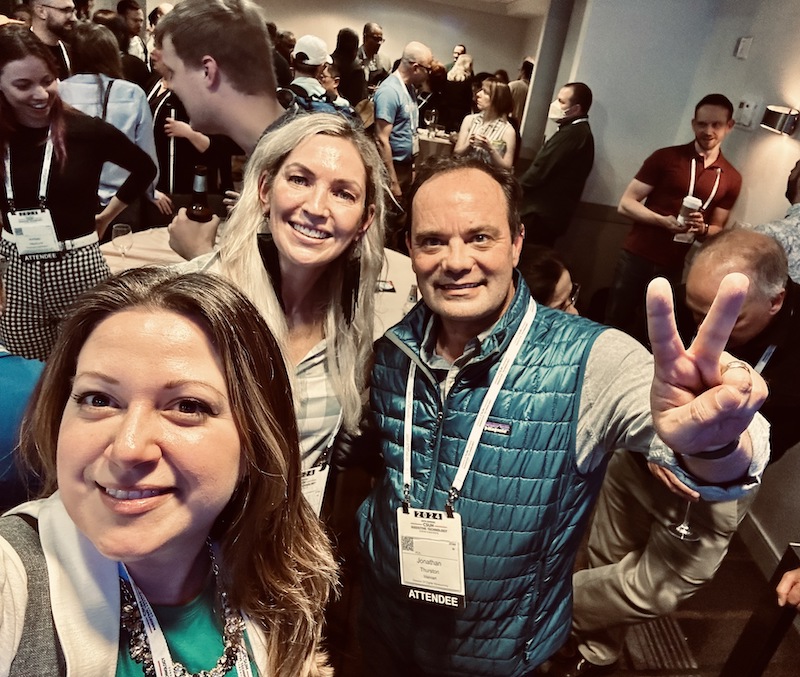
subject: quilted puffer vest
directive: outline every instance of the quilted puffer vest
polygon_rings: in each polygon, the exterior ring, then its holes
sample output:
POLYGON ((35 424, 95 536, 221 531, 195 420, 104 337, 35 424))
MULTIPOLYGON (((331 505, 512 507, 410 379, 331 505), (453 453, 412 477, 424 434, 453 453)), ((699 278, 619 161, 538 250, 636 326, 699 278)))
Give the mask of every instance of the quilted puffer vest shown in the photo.
POLYGON ((442 510, 473 423, 499 363, 524 315, 531 294, 519 276, 513 303, 470 362, 461 369, 444 403, 432 373, 419 361, 420 345, 430 312, 422 303, 382 339, 377 348, 372 387, 372 407, 382 433, 387 474, 359 510, 359 526, 367 569, 364 598, 373 625, 424 672, 440 675, 524 675, 549 657, 565 641, 571 622, 571 578, 575 555, 605 469, 605 463, 587 476, 577 473, 575 443, 581 384, 590 347, 603 328, 584 319, 539 306, 530 332, 508 374, 491 414, 455 508, 463 520, 467 605, 465 610, 443 609, 408 601, 399 581, 396 511, 402 500, 403 426, 406 382, 412 358, 418 365, 414 391, 411 506, 442 510))

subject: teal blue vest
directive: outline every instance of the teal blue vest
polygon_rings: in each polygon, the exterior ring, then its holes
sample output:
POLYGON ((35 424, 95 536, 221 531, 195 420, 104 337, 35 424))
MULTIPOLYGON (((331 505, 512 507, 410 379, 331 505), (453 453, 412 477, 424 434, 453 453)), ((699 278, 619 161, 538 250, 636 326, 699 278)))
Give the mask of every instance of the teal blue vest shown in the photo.
POLYGON ((524 675, 549 657, 565 641, 571 623, 571 578, 575 555, 605 469, 605 463, 586 477, 577 473, 575 443, 581 384, 590 347, 603 328, 586 320, 539 306, 533 325, 495 403, 488 422, 482 440, 455 506, 463 521, 467 607, 463 610, 442 609, 408 601, 399 583, 398 547, 395 511, 402 499, 402 449, 405 386, 411 359, 418 361, 413 405, 412 506, 442 510, 472 425, 500 360, 524 314, 530 293, 520 278, 512 304, 481 347, 480 353, 462 368, 444 404, 440 400, 439 387, 430 371, 419 360, 420 344, 430 313, 423 303, 378 343, 372 386, 372 407, 383 435, 387 474, 359 510, 359 525, 366 562, 365 608, 383 633, 424 671, 439 675, 524 675))

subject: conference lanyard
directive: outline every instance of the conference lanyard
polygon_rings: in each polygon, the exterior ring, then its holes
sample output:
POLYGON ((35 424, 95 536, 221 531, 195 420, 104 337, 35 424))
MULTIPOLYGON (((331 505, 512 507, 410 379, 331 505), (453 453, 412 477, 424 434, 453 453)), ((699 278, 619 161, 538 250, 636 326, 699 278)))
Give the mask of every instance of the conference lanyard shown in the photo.
POLYGON ((765 349, 760 358, 754 367, 754 369, 757 373, 761 374, 771 358, 777 348, 776 344, 771 344, 765 349))
POLYGON ((58 42, 65 64, 68 74, 71 73, 71 62, 66 48, 63 41, 59 40, 58 42))
MULTIPOLYGON (((473 460, 490 413, 513 362, 517 356, 534 320, 536 312, 536 303, 530 299, 526 312, 503 358, 484 398, 466 444, 462 458, 448 494, 446 505, 448 516, 452 516, 453 503, 458 497, 473 460)), ((409 370, 405 398, 404 435, 403 445, 404 455, 403 471, 404 491, 404 508, 409 508, 412 478, 411 473, 411 449, 415 375, 417 366, 413 360, 409 370)))
POLYGON ((340 410, 336 425, 327 442, 320 462, 316 465, 301 471, 301 492, 314 511, 316 516, 320 516, 323 501, 330 472, 330 461, 331 451, 342 424, 343 416, 340 410))
MULTIPOLYGON (((118 567, 120 576, 130 587, 135 597, 140 613, 147 641, 151 651, 155 674, 161 677, 176 677, 175 667, 162 629, 149 602, 130 576, 124 564, 120 562, 118 567)), ((236 666, 239 677, 254 677, 243 643, 238 648, 236 666)))
POLYGON ((406 98, 406 103, 404 107, 408 113, 411 131, 412 141, 412 155, 415 156, 419 154, 419 137, 418 133, 419 119, 419 109, 416 100, 412 95, 408 85, 402 80, 398 71, 393 74, 400 81, 401 85, 405 92, 406 98))
MULTIPOLYGON (((716 174, 715 182, 709 197, 701 207, 701 211, 706 211, 716 194, 719 186, 721 173, 721 168, 717 167, 713 167, 716 174)), ((692 158, 689 187, 687 194, 688 195, 694 196, 696 177, 696 158, 692 158)))
MULTIPOLYGON (((171 196, 174 192, 175 174, 175 154, 176 136, 170 136, 168 142, 168 191, 171 196)), ((168 102, 171 97, 171 93, 167 90, 166 95, 157 101, 152 114, 154 131, 161 108, 168 102)), ((163 82, 160 79, 153 87, 147 96, 148 102, 152 103, 153 99, 158 97, 163 82)), ((174 107, 169 109, 168 116, 176 120, 176 111, 174 107)))
MULTIPOLYGON (((54 148, 51 137, 49 130, 46 142, 42 169, 40 177, 38 194, 39 198, 39 206, 41 210, 45 210, 47 197, 49 178, 51 171, 53 154, 54 148)), ((7 147, 4 160, 5 172, 4 183, 9 209, 12 213, 16 211, 12 181, 11 176, 11 161, 10 148, 7 147)))

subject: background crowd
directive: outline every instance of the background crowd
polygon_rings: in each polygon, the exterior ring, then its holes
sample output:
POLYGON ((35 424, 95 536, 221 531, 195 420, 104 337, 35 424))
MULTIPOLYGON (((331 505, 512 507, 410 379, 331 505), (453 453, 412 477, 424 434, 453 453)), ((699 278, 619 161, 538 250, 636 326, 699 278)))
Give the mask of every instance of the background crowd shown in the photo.
MULTIPOLYGON (((743 179, 720 149, 733 124, 733 105, 724 94, 710 93, 694 106, 691 141, 652 152, 620 197, 619 212, 633 221, 610 289, 583 305, 591 318, 578 317, 580 285, 553 247, 568 229, 596 157, 589 116, 594 94, 583 81, 560 85, 547 115, 558 126, 527 167, 519 166, 520 128, 535 64, 526 57, 515 80, 492 64, 475 64, 465 44, 440 61, 426 44, 410 39, 395 61, 382 51, 384 27, 368 20, 361 33, 342 27, 333 50, 319 37, 276 26, 249 0, 186 0, 145 13, 136 0, 120 0, 115 13, 66 0, 29 0, 0 31, 0 149, 4 153, 0 271, 0 488, 9 515, 0 519, 0 674, 145 674, 165 665, 169 673, 330 675, 323 639, 325 611, 337 588, 337 559, 344 559, 343 594, 363 585, 359 632, 366 674, 600 675, 615 670, 627 626, 668 613, 713 577, 758 489, 764 468, 800 441, 794 381, 800 376, 800 295, 790 273, 798 269, 795 203, 800 202, 800 161, 787 179, 788 218, 751 229, 732 229, 727 221, 743 179), (175 270, 144 268, 112 277, 100 247, 114 223, 137 231, 169 225, 170 246, 187 261, 175 270), (386 246, 408 254, 422 299, 374 345, 374 303, 386 246), (347 476, 368 473, 358 514, 341 515, 347 476), (200 224, 186 208, 198 200, 198 166, 203 166, 214 214, 200 224), (421 130, 447 140, 448 154, 422 162, 421 130), (588 569, 573 574, 575 556, 588 529, 588 569), (330 544, 358 539, 358 555, 330 544), (325 496, 313 509, 302 494, 325 496)), ((779 587, 779 602, 797 604, 797 571, 779 587)))

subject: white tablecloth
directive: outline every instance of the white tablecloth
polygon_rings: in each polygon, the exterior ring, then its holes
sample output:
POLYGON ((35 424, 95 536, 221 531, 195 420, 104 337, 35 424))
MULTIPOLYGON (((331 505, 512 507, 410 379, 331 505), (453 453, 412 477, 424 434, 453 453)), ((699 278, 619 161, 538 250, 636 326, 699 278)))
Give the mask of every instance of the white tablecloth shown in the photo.
POLYGON ((118 273, 128 269, 156 264, 165 265, 170 265, 183 262, 185 260, 169 247, 169 235, 166 227, 162 227, 133 233, 133 246, 123 257, 110 242, 101 245, 101 249, 112 273, 118 273))
POLYGON ((439 136, 429 137, 427 129, 419 129, 419 154, 417 158, 418 163, 424 161, 426 158, 434 156, 447 156, 452 154, 455 145, 450 141, 449 136, 439 136))
MULTIPOLYGON (((385 250, 385 260, 376 296, 375 339, 380 336, 403 317, 411 286, 416 284, 416 279, 411 267, 410 258, 393 250, 385 250)), ((171 265, 183 262, 182 258, 169 247, 167 227, 154 229, 133 233, 134 245, 123 258, 110 242, 100 246, 113 274, 127 269, 151 265, 171 265)))

